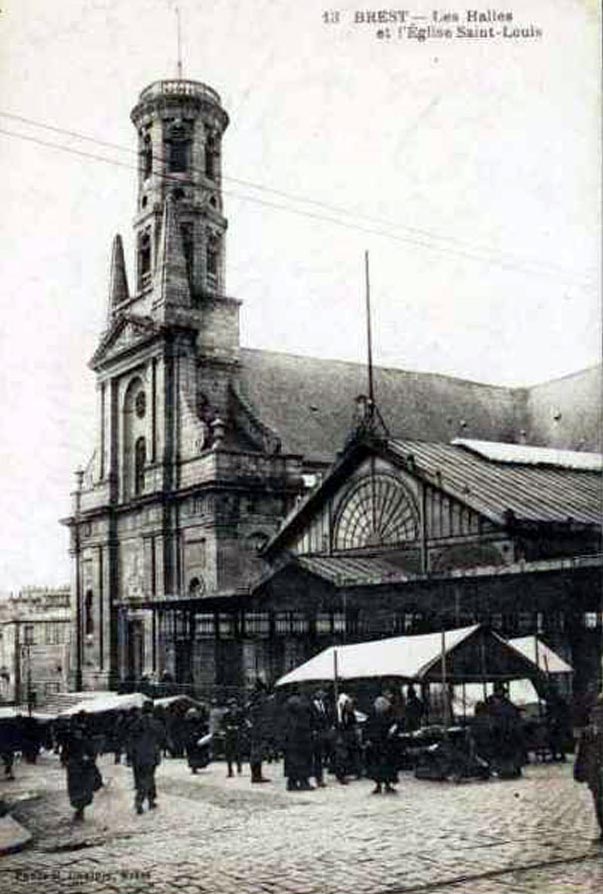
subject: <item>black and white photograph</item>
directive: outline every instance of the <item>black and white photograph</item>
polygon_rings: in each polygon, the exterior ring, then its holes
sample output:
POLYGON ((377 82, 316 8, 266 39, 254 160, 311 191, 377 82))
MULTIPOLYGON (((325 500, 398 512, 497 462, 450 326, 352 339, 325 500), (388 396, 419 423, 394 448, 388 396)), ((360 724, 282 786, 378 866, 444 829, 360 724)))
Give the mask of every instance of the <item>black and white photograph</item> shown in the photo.
POLYGON ((603 888, 603 523, 601 259, 601 10, 592 0, 511 0, 507 3, 416 0, 395 9, 366 0, 0 0, 0 145, 2 270, 0 356, 0 894, 590 894, 603 888))

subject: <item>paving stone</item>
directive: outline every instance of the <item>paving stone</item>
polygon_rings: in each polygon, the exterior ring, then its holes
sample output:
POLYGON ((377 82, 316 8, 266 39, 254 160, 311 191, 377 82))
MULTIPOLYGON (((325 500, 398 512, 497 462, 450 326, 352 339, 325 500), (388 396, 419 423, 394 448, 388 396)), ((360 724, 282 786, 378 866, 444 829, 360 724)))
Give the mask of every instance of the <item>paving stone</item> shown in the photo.
POLYGON ((301 797, 286 792, 280 766, 271 766, 272 785, 251 787, 249 775, 226 781, 222 764, 214 765, 192 778, 184 761, 164 761, 157 774, 160 809, 137 817, 132 808, 132 771, 102 758, 100 764, 106 783, 88 811, 84 825, 74 830, 65 790, 65 776, 56 758, 43 754, 38 766, 20 765, 15 791, 35 791, 40 797, 15 806, 16 817, 34 834, 30 850, 4 858, 0 870, 0 893, 22 894, 38 887, 48 894, 94 894, 99 890, 117 894, 180 892, 189 894, 331 894, 354 891, 371 894, 432 890, 452 894, 586 894, 603 889, 602 851, 590 842, 596 832, 589 792, 572 781, 571 764, 528 767, 522 780, 461 785, 426 783, 404 775, 397 798, 370 797, 371 784, 363 779, 346 787, 334 785, 301 797), (22 882, 14 875, 17 869, 40 874, 57 871, 61 881, 22 882), (93 873, 112 873, 101 889, 93 873))

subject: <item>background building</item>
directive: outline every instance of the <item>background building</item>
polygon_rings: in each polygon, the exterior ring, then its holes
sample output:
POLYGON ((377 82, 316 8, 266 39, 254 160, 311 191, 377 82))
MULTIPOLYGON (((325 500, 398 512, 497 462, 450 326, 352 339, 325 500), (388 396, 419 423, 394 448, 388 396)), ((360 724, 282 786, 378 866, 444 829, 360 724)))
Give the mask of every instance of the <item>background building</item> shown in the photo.
POLYGON ((0 601, 0 699, 5 702, 24 704, 41 704, 48 696, 68 688, 73 626, 73 612, 70 597, 70 586, 59 588, 25 588, 15 595, 11 595, 0 601))
MULTIPOLYGON (((69 525, 74 563, 75 648, 72 681, 75 687, 105 688, 167 671, 184 684, 201 687, 250 681, 264 666, 260 648, 249 646, 279 633, 279 621, 239 613, 252 588, 269 568, 260 553, 298 502, 319 482, 363 415, 366 371, 359 365, 240 348, 237 300, 228 296, 225 283, 226 221, 222 213, 221 142, 229 121, 216 91, 196 81, 157 81, 142 91, 131 116, 138 135, 139 173, 135 223, 136 263, 130 288, 120 236, 113 243, 107 326, 91 362, 98 383, 98 419, 95 453, 78 481, 69 525)), ((398 437, 448 443, 454 437, 596 450, 600 432, 600 369, 593 369, 531 389, 495 387, 438 375, 379 368, 374 375, 379 404, 390 431, 398 437)), ((328 633, 337 632, 333 617, 328 633)), ((511 553, 517 547, 506 535, 511 553)))

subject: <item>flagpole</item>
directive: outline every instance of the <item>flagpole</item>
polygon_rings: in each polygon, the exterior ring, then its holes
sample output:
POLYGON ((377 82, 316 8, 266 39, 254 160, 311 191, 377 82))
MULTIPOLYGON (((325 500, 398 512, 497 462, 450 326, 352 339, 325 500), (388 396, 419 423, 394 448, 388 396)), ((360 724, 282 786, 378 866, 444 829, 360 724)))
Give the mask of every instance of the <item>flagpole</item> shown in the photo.
POLYGON ((367 341, 368 383, 368 396, 369 402, 368 411, 369 423, 373 425, 375 413, 375 400, 374 389, 373 366, 372 341, 371 318, 370 284, 369 267, 369 253, 367 249, 365 252, 365 289, 366 311, 367 341))
POLYGON ((178 51, 177 68, 177 78, 182 81, 182 73, 183 69, 182 62, 182 53, 181 30, 181 25, 180 10, 178 6, 176 6, 175 11, 177 22, 177 47, 178 51))

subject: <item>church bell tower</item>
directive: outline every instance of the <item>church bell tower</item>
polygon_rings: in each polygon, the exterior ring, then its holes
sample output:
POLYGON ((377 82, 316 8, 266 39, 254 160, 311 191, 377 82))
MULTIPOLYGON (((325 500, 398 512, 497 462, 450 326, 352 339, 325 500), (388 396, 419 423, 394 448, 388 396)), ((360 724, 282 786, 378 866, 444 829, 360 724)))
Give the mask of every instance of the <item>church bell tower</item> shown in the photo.
POLYGON ((225 237, 227 222, 223 215, 221 183, 221 142, 229 120, 216 91, 201 82, 178 79, 154 82, 142 91, 130 116, 138 135, 138 187, 136 213, 134 221, 135 255, 134 281, 131 295, 123 285, 123 278, 114 277, 118 285, 110 297, 110 317, 122 312, 148 315, 161 323, 184 323, 199 326, 198 314, 190 313, 200 308, 205 300, 213 301, 225 296, 225 237))

